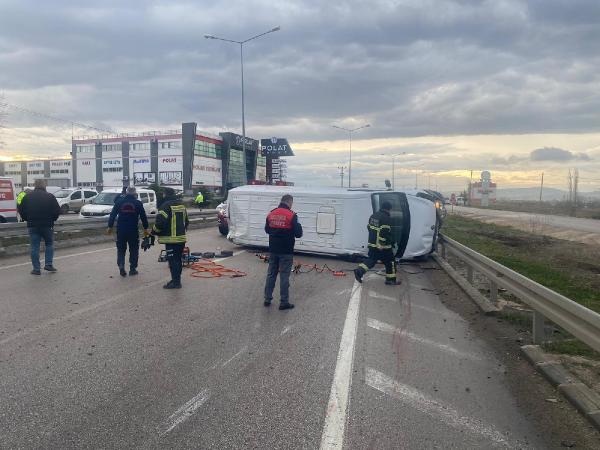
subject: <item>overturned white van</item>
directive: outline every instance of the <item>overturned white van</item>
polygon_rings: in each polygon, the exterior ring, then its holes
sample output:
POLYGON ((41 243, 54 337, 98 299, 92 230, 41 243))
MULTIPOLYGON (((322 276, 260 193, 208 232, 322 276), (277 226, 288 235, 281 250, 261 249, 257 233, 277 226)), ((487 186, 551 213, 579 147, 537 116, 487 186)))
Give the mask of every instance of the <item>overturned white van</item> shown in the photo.
POLYGON ((396 254, 398 258, 408 259, 426 255, 432 252, 439 229, 435 205, 427 199, 397 191, 337 188, 304 188, 292 186, 261 186, 244 186, 230 190, 228 197, 229 238, 234 244, 262 247, 268 247, 268 236, 264 230, 267 213, 277 207, 283 194, 291 194, 294 198, 292 209, 296 212, 304 231, 303 237, 296 240, 296 251, 316 254, 350 256, 366 256, 368 252, 367 243, 368 239, 367 226, 368 218, 385 200, 392 204, 391 216, 394 223, 393 229, 398 245, 396 254))

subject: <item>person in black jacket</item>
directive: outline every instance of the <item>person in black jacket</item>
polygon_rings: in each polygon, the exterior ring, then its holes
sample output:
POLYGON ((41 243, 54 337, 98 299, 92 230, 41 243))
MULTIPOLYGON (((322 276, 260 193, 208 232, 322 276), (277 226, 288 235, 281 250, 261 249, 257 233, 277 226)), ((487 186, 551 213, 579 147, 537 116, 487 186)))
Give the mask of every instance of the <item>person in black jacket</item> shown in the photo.
POLYGON ((129 247, 129 258, 130 268, 129 275, 132 276, 139 274, 137 270, 139 254, 139 220, 141 220, 145 234, 149 234, 149 226, 146 214, 142 202, 135 198, 136 192, 136 187, 129 187, 121 198, 117 200, 110 214, 108 224, 108 234, 112 233, 112 228, 118 215, 117 226, 117 238, 116 242, 117 250, 117 264, 119 268, 120 275, 124 277, 128 274, 125 270, 125 256, 128 245, 129 247))
POLYGON ((368 259, 359 265, 354 271, 355 277, 358 282, 362 283, 362 278, 367 271, 373 267, 379 260, 385 265, 386 273, 385 285, 398 285, 402 283, 396 280, 396 269, 394 253, 392 249, 394 242, 392 230, 392 223, 390 213, 392 206, 390 202, 384 201, 381 206, 380 210, 370 216, 367 228, 369 233, 368 244, 368 259))
POLYGON ((293 262, 293 254, 295 242, 295 238, 301 238, 303 233, 302 227, 298 221, 297 215, 291 209, 294 198, 290 195, 284 195, 278 207, 270 212, 266 218, 265 231, 269 236, 269 249, 270 253, 268 270, 264 293, 264 306, 270 306, 272 301, 272 296, 278 273, 280 274, 280 310, 291 309, 295 306, 289 302, 289 279, 293 262))
POLYGON ((31 257, 33 268, 30 274, 37 275, 41 275, 41 268, 39 256, 40 244, 43 237, 45 244, 45 261, 44 270, 51 272, 57 272, 53 264, 54 249, 53 244, 53 227, 60 214, 60 207, 55 197, 46 191, 45 180, 39 179, 35 180, 34 191, 28 193, 22 200, 20 211, 23 220, 27 222, 28 229, 30 237, 31 257))

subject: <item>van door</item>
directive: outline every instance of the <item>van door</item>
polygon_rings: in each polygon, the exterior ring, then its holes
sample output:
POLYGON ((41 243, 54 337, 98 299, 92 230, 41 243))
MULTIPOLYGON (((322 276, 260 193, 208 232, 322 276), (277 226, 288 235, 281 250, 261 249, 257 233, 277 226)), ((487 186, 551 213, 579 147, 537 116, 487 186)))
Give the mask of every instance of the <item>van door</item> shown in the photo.
POLYGON ((381 204, 386 201, 391 203, 392 207, 391 213, 392 225, 392 234, 397 247, 395 256, 401 259, 406 248, 410 232, 410 226, 411 222, 408 202, 404 193, 396 192, 382 192, 372 194, 372 202, 373 212, 377 212, 381 208, 381 204))

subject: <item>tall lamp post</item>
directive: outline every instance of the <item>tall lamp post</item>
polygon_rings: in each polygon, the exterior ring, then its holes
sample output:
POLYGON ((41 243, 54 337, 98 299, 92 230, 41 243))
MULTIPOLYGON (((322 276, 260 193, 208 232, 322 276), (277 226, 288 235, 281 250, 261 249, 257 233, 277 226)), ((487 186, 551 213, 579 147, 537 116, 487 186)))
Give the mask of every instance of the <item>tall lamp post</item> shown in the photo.
POLYGON ((332 127, 349 133, 349 144, 350 142, 349 151, 349 157, 348 178, 348 186, 350 189, 351 185, 351 174, 352 152, 352 133, 361 129, 370 127, 370 124, 368 124, 352 129, 348 129, 340 126, 332 125, 332 127))
POLYGON ((395 158, 406 154, 406 152, 402 152, 402 153, 390 155, 383 153, 379 155, 382 156, 391 156, 392 158, 392 190, 395 190, 395 158))
POLYGON ((242 41, 237 41, 219 37, 212 35, 206 34, 203 36, 207 39, 219 40, 232 43, 239 44, 240 48, 241 75, 242 109, 242 134, 243 138, 242 143, 242 148, 245 159, 246 140, 245 127, 245 114, 244 91, 244 81, 243 58, 243 45, 248 42, 263 36, 281 30, 280 26, 277 27, 262 33, 254 36, 242 41))

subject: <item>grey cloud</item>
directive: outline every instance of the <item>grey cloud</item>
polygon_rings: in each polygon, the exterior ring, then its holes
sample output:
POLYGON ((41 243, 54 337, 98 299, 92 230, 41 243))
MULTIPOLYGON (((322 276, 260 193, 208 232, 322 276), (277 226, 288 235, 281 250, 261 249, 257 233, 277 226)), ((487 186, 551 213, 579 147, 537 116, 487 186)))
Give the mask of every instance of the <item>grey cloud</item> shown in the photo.
POLYGON ((576 154, 567 150, 562 149, 558 148, 548 147, 537 149, 530 153, 530 157, 531 161, 554 161, 558 162, 575 160, 588 161, 591 159, 587 154, 583 153, 576 154))
POLYGON ((202 39, 205 32, 239 39, 281 23, 282 31, 246 45, 246 90, 248 127, 268 128, 274 132, 297 120, 307 125, 292 131, 291 139, 306 139, 306 131, 319 131, 312 139, 336 138, 335 131, 317 125, 357 118, 374 123, 368 137, 418 136, 427 134, 516 133, 551 131, 585 131, 594 128, 600 118, 600 85, 594 48, 582 49, 582 43, 600 41, 599 28, 580 25, 584 17, 594 17, 595 2, 578 2, 578 15, 561 21, 563 2, 485 1, 469 2, 456 0, 347 2, 326 3, 312 0, 273 3, 265 1, 232 1, 226 9, 209 2, 176 1, 167 3, 105 1, 100 6, 63 0, 50 4, 28 1, 5 1, 0 22, 0 81, 10 100, 29 100, 21 92, 56 87, 64 91, 58 98, 71 97, 66 103, 44 99, 47 109, 62 110, 80 120, 120 123, 122 127, 138 128, 150 123, 172 123, 181 120, 198 120, 205 128, 220 124, 239 129, 239 54, 235 45, 202 39), (71 86, 88 86, 89 92, 82 98, 71 86))

